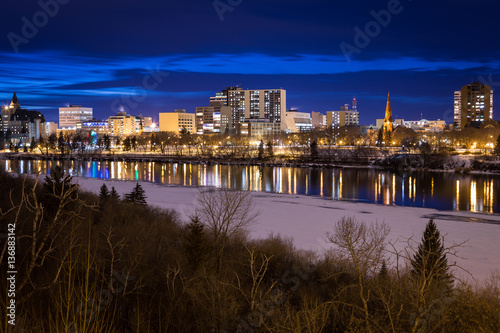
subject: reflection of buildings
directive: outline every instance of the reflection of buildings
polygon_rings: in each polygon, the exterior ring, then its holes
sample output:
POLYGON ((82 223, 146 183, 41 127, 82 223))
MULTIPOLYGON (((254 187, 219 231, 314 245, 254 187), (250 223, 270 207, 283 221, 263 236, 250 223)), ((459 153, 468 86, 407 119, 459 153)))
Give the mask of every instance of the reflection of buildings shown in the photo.
POLYGON ((453 203, 455 210, 466 210, 474 212, 484 212, 493 213, 495 196, 494 187, 494 180, 489 179, 484 181, 472 180, 469 183, 464 181, 456 180, 455 195, 453 203))
POLYGON ((455 91, 454 96, 454 127, 457 129, 463 129, 472 122, 476 121, 481 122, 485 121, 489 119, 493 119, 493 91, 488 85, 484 85, 479 82, 474 82, 470 84, 463 86, 460 91, 455 91))

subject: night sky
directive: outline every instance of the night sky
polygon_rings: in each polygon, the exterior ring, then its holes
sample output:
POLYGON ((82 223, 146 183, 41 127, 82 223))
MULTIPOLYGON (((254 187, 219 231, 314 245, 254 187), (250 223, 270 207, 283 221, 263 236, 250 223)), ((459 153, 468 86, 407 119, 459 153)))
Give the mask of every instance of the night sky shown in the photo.
MULTIPOLYGON (((58 121, 58 107, 79 103, 94 108, 94 116, 103 120, 121 110, 158 119, 158 114, 182 107, 193 113, 196 106, 208 106, 210 96, 228 86, 237 85, 245 89, 283 88, 287 90, 287 107, 307 112, 336 110, 356 97, 362 125, 374 124, 376 118, 383 118, 387 94, 390 90, 393 116, 410 120, 440 118, 452 123, 453 91, 472 81, 481 81, 500 91, 500 26, 499 22, 500 6, 499 0, 383 1, 363 0, 341 1, 205 0, 201 1, 171 0, 40 0, 2 2, 0 57, 0 102, 8 104, 15 90, 23 107, 43 112, 48 121, 58 121)), ((494 112, 494 119, 500 119, 500 110, 494 112)))

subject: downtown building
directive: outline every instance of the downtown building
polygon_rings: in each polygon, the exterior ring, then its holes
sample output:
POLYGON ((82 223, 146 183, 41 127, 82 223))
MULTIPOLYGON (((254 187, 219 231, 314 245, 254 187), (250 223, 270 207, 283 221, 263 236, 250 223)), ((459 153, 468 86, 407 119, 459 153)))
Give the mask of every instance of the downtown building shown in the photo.
POLYGON ((304 112, 300 112, 296 110, 288 110, 285 115, 284 123, 285 122, 286 133, 299 133, 310 132, 313 128, 311 116, 311 113, 304 112))
POLYGON ((93 117, 93 109, 88 107, 83 107, 80 105, 71 105, 68 107, 59 107, 59 128, 62 130, 75 130, 77 127, 77 123, 86 122, 92 121, 93 117))
POLYGON ((352 105, 352 109, 349 109, 349 104, 344 104, 346 105, 340 107, 340 111, 326 111, 326 122, 328 128, 336 127, 351 126, 359 126, 359 113, 357 110, 357 102, 354 97, 352 105))
MULTIPOLYGON (((136 116, 130 115, 125 112, 121 111, 114 116, 109 117, 107 120, 108 128, 108 134, 114 137, 124 137, 132 135, 140 134, 144 131, 153 131, 152 127, 153 127, 152 117, 143 117, 142 115, 136 116)), ((99 122, 90 121, 86 122, 82 122, 82 126, 95 126, 95 131, 100 130, 104 131, 105 122, 99 122)))
POLYGON ((201 135, 202 134, 225 133, 226 131, 229 132, 233 129, 232 122, 232 114, 231 109, 228 105, 224 105, 224 101, 211 99, 210 106, 200 107, 196 107, 196 133, 201 135))
POLYGON ((478 82, 474 82, 464 86, 458 91, 454 91, 454 128, 460 130, 474 122, 482 122, 493 119, 493 91, 490 86, 478 82))
POLYGON ((243 133, 241 128, 245 127, 244 132, 252 133, 251 128, 253 125, 256 130, 254 133, 266 133, 266 129, 272 129, 270 134, 275 134, 278 126, 281 132, 286 130, 285 119, 287 110, 286 107, 286 90, 282 89, 270 89, 244 90, 239 87, 229 87, 221 92, 217 92, 214 97, 211 97, 211 102, 221 102, 230 107, 231 113, 230 126, 235 129, 239 133, 243 133))
POLYGON ((313 128, 318 129, 325 130, 327 127, 327 117, 321 113, 319 112, 312 111, 311 114, 311 119, 313 128))
POLYGON ((16 144, 24 144, 29 143, 34 139, 38 139, 45 135, 45 120, 44 115, 37 111, 30 111, 21 107, 16 94, 14 92, 10 105, 2 108, 1 113, 0 127, 1 129, 1 140, 9 140, 16 144))
POLYGON ((159 131, 164 132, 173 132, 179 134, 184 130, 191 134, 196 133, 196 115, 192 113, 187 113, 185 109, 177 109, 173 112, 169 112, 159 113, 159 131))
POLYGON ((119 112, 114 116, 109 117, 107 121, 109 129, 109 134, 114 137, 119 137, 119 138, 131 135, 135 135, 137 126, 136 117, 130 115, 125 112, 119 112))

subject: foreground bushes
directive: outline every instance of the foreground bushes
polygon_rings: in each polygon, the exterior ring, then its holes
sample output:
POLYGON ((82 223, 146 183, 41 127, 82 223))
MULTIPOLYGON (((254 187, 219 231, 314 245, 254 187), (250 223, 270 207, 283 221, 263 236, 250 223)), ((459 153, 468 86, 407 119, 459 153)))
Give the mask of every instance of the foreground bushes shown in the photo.
MULTIPOLYGON (((176 212, 152 208, 113 196, 103 199, 93 194, 81 192, 69 177, 51 178, 46 181, 20 178, 3 173, 0 178, 1 233, 6 232, 7 223, 16 223, 17 307, 16 327, 12 327, 3 322, 0 332, 348 332, 500 332, 500 292, 495 281, 480 288, 456 284, 451 288, 444 288, 428 279, 416 279, 409 268, 393 268, 384 264, 386 225, 369 225, 347 218, 332 224, 332 231, 328 238, 338 249, 323 256, 295 249, 291 241, 274 234, 263 240, 247 240, 243 227, 232 233, 213 235, 210 225, 199 222, 211 220, 198 214, 204 211, 193 212, 193 220, 189 227, 179 222, 176 212)), ((1 279, 1 290, 7 290, 6 279, 1 279)), ((6 309, 6 297, 2 297, 0 307, 6 309)), ((1 260, 5 270, 6 257, 3 250, 1 260)))

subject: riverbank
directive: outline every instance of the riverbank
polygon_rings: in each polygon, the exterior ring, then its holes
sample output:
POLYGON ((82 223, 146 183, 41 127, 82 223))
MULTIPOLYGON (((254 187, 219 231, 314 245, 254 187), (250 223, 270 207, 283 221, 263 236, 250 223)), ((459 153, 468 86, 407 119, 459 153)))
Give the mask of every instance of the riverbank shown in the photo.
POLYGON ((156 153, 121 153, 117 154, 111 153, 89 154, 53 154, 0 152, 0 159, 21 160, 50 160, 101 161, 105 162, 110 161, 136 162, 179 163, 199 165, 235 165, 273 167, 339 168, 372 168, 384 170, 468 173, 500 174, 500 157, 488 155, 455 155, 429 154, 425 155, 400 153, 389 156, 371 157, 351 159, 337 158, 327 162, 320 159, 313 161, 304 157, 300 158, 278 156, 272 159, 244 158, 225 158, 190 156, 175 156, 156 153))
MULTIPOLYGON (((425 224, 433 217, 444 238, 446 247, 463 243, 457 250, 457 256, 449 257, 448 261, 470 272, 478 282, 483 282, 494 273, 500 274, 500 241, 500 214, 487 214, 458 211, 439 211, 434 209, 396 206, 390 206, 349 201, 336 201, 319 197, 299 195, 251 192, 256 208, 260 213, 258 220, 249 231, 251 238, 263 238, 271 234, 277 234, 293 239, 293 244, 300 249, 312 251, 320 255, 331 248, 326 236, 327 232, 332 231, 334 223, 346 215, 368 223, 383 222, 391 227, 389 238, 399 252, 411 245, 415 248, 420 241, 425 224)), ((166 185, 146 182, 140 182, 146 193, 148 204, 177 211, 181 220, 186 221, 196 208, 196 198, 199 188, 166 185)), ((104 182, 110 190, 113 186, 120 195, 130 192, 136 183, 132 181, 105 180, 75 177, 84 190, 96 193, 104 182)), ((469 274, 457 268, 455 275, 465 279, 472 280, 469 274)))

